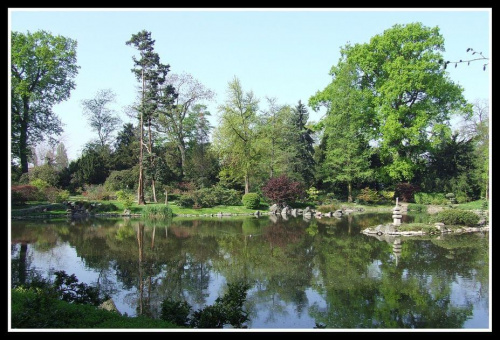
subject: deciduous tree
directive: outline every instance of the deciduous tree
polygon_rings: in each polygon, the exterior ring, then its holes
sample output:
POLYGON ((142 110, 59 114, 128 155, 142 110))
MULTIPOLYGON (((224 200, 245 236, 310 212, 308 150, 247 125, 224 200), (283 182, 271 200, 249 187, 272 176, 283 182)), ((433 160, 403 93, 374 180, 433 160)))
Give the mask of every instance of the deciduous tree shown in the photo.
POLYGON ((250 189, 250 178, 258 158, 256 150, 256 133, 258 102, 252 91, 244 93, 239 79, 235 77, 228 85, 227 98, 224 104, 220 105, 218 109, 220 114, 219 125, 214 132, 213 138, 215 147, 218 151, 222 164, 222 175, 235 180, 243 179, 245 193, 248 193, 250 189))
POLYGON ((195 105, 207 100, 213 100, 214 92, 203 85, 190 74, 184 73, 180 74, 171 74, 167 76, 166 83, 175 89, 175 95, 170 94, 166 97, 173 99, 160 108, 158 118, 159 125, 157 130, 168 133, 170 139, 176 143, 179 149, 181 155, 182 173, 185 176, 186 168, 186 145, 195 125, 196 116, 189 116, 190 109, 195 105))
POLYGON ((438 27, 430 28, 417 22, 404 25, 398 24, 380 34, 371 38, 369 43, 351 45, 347 44, 341 51, 341 56, 337 67, 347 63, 355 67, 357 76, 356 82, 361 90, 371 94, 370 103, 375 125, 367 125, 365 130, 370 129, 375 133, 374 143, 378 145, 382 161, 382 172, 393 181, 411 181, 417 170, 423 166, 422 155, 435 143, 439 143, 439 137, 449 129, 450 114, 454 111, 468 112, 470 108, 463 96, 463 88, 449 79, 445 69, 441 68, 444 39, 438 27))
POLYGON ((59 35, 55 36, 44 30, 40 30, 33 33, 29 32, 25 34, 13 31, 11 35, 11 130, 12 157, 19 159, 23 174, 28 172, 28 157, 30 153, 30 147, 46 139, 52 140, 63 131, 59 117, 52 110, 54 105, 68 99, 71 91, 75 88, 74 79, 78 72, 79 67, 76 63, 76 40, 59 35))
POLYGON ((347 186, 348 201, 352 202, 353 198, 352 191, 352 185, 358 183, 373 175, 370 166, 371 149, 369 145, 369 140, 372 135, 369 127, 372 127, 373 114, 370 103, 370 97, 367 91, 361 88, 355 67, 348 64, 342 64, 338 67, 333 67, 330 72, 334 80, 322 91, 317 93, 310 98, 310 105, 317 110, 322 104, 328 108, 324 120, 325 129, 323 136, 326 149, 321 169, 325 182, 341 183, 347 186))
POLYGON ((113 109, 109 108, 109 105, 115 101, 115 95, 113 91, 109 89, 102 90, 98 90, 94 97, 95 98, 82 100, 83 112, 87 119, 92 129, 96 131, 98 135, 99 141, 102 146, 109 143, 112 134, 121 122, 121 120, 115 113, 113 109))

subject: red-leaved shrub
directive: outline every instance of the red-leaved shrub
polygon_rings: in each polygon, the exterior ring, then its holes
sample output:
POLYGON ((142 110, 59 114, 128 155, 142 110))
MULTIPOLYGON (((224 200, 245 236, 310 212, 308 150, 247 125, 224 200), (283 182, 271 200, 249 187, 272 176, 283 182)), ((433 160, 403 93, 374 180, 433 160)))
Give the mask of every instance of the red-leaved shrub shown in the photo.
POLYGON ((294 202, 301 198, 305 197, 305 188, 303 184, 297 181, 293 181, 285 175, 280 175, 282 176, 271 178, 261 189, 262 193, 271 203, 275 203, 282 207, 286 205, 294 202))
POLYGON ((27 201, 34 201, 38 199, 39 191, 35 186, 31 185, 14 185, 12 186, 11 187, 11 200, 12 204, 23 204, 27 201))

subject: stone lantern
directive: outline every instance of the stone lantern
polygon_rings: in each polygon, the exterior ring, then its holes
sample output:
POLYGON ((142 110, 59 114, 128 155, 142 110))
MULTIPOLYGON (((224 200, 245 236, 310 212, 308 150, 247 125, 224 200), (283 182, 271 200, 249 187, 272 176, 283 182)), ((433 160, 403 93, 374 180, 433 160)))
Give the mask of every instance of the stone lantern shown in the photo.
POLYGON ((401 218, 402 220, 401 210, 398 204, 398 198, 396 198, 396 205, 393 210, 393 216, 392 214, 393 221, 393 225, 396 226, 402 225, 401 224, 401 218))

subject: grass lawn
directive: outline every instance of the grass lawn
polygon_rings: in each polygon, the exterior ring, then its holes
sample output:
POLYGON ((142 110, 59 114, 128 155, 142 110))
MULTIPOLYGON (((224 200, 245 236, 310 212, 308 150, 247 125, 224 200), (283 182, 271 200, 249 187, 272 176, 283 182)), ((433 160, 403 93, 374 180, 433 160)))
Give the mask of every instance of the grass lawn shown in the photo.
MULTIPOLYGON (((263 202, 258 209, 249 209, 243 206, 224 206, 224 205, 207 208, 184 208, 177 205, 174 200, 168 204, 175 216, 190 215, 208 215, 222 213, 235 215, 238 214, 252 214, 258 211, 264 212, 269 210, 269 205, 263 202)), ((12 216, 30 216, 34 215, 55 217, 54 215, 62 217, 66 215, 66 206, 62 204, 36 201, 37 202, 27 202, 26 204, 18 206, 12 206, 11 212, 12 216)), ((363 204, 343 202, 339 202, 335 204, 335 209, 344 208, 356 209, 361 208, 365 212, 389 211, 393 209, 394 204, 371 204, 367 205, 363 204)), ((101 204, 101 213, 106 214, 122 214, 125 209, 123 202, 114 200, 108 201, 93 201, 101 204)), ((484 206, 485 200, 479 200, 462 204, 456 204, 452 208, 463 210, 481 210, 484 206)), ((164 207, 164 203, 148 203, 145 205, 138 205, 134 203, 130 208, 131 214, 140 214, 144 208, 153 206, 164 207)), ((303 209, 307 206, 316 208, 315 204, 299 203, 294 207, 303 209)), ((70 201, 86 201, 86 198, 79 196, 71 196, 70 201)), ((487 204, 485 210, 489 210, 487 204)), ((448 205, 442 207, 448 208, 448 205)))

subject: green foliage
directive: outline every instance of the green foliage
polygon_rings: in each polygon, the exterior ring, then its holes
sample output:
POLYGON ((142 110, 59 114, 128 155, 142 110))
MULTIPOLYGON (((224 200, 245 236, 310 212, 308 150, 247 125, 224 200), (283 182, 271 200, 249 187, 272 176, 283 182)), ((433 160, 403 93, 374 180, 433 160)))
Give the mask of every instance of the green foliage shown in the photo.
POLYGON ((156 329, 167 328, 181 328, 170 322, 150 318, 143 316, 133 317, 123 316, 115 312, 98 308, 93 304, 85 304, 71 303, 57 299, 54 295, 44 289, 32 287, 33 288, 16 287, 11 290, 11 327, 14 329, 67 329, 139 329, 152 328, 156 329))
POLYGON ((43 191, 45 188, 49 187, 49 183, 42 179, 37 178, 33 180, 29 183, 33 186, 36 187, 39 191, 43 191))
POLYGON ((98 203, 94 202, 90 204, 90 208, 91 207, 93 213, 112 212, 114 212, 118 210, 118 208, 114 203, 110 202, 100 202, 98 203))
POLYGON ((168 205, 148 204, 141 210, 141 214, 143 217, 154 218, 171 218, 173 214, 172 215, 172 210, 168 205))
POLYGON ((258 106, 258 101, 252 92, 244 92, 239 79, 236 77, 228 83, 228 96, 224 104, 217 107, 221 117, 221 123, 215 129, 213 135, 213 146, 219 155, 221 162, 221 175, 245 185, 245 194, 249 191, 249 187, 250 178, 259 159, 258 150, 260 145, 255 127, 258 122, 257 116, 258 106))
POLYGON ((36 166, 31 169, 29 173, 30 183, 37 180, 41 180, 47 184, 47 186, 53 186, 53 187, 57 186, 59 178, 57 170, 52 166, 48 164, 45 164, 40 166, 36 166))
POLYGON ((456 202, 455 194, 453 193, 447 193, 445 196, 449 201, 450 204, 455 204, 456 202))
POLYGON ((395 191, 392 191, 382 190, 377 193, 381 196, 381 197, 383 200, 388 201, 393 201, 395 196, 395 191))
POLYGON ((332 203, 333 204, 321 205, 316 207, 316 210, 323 213, 334 212, 338 209, 336 205, 332 203))
POLYGON ((115 193, 117 200, 121 202, 123 205, 125 209, 130 209, 132 206, 134 202, 134 196, 131 194, 123 190, 120 190, 115 193))
POLYGON ((69 191, 56 188, 52 187, 49 187, 44 190, 44 194, 47 200, 52 203, 61 203, 68 200, 70 196, 70 195, 69 191))
POLYGON ((460 210, 454 209, 448 209, 439 212, 431 217, 431 222, 440 222, 446 225, 455 225, 476 226, 479 221, 479 216, 473 212, 469 211, 460 210))
POLYGON ((260 197, 258 193, 246 193, 248 194, 244 194, 242 198, 242 202, 245 207, 249 209, 258 209, 260 205, 260 197))
MULTIPOLYGON (((398 24, 371 38, 368 43, 352 45, 348 43, 341 50, 341 58, 336 66, 332 67, 333 82, 324 91, 313 97, 312 107, 323 105, 333 110, 353 112, 352 117, 366 117, 367 124, 359 124, 356 133, 367 141, 366 136, 377 136, 381 162, 380 166, 381 172, 393 181, 411 181, 424 165, 423 155, 436 143, 436 139, 451 132, 448 123, 451 113, 458 111, 467 112, 471 110, 463 95, 463 89, 458 85, 453 83, 442 68, 439 61, 443 59, 440 51, 444 50, 444 39, 437 27, 426 27, 420 23, 398 24)), ((349 156, 351 148, 346 147, 342 150, 349 156)), ((362 153, 357 151, 353 156, 358 156, 362 153)), ((345 124, 348 131, 349 124, 345 124)))
MULTIPOLYGON (((480 198, 483 187, 481 178, 482 165, 480 159, 482 159, 478 152, 481 146, 477 138, 470 135, 465 136, 458 132, 448 137, 444 138, 435 146, 429 149, 429 160, 422 177, 422 185, 427 192, 437 192, 454 193, 458 202, 459 196, 461 201, 480 198)), ((466 126, 478 126, 469 121, 466 126)))
MULTIPOLYGON (((122 125, 122 130, 118 131, 114 146, 114 152, 112 155, 112 161, 113 167, 116 171, 125 170, 133 168, 136 170, 137 176, 134 177, 135 181, 133 183, 135 186, 138 178, 138 171, 139 167, 138 164, 139 144, 135 132, 138 129, 131 123, 127 123, 122 125)), ((136 187, 129 186, 131 189, 136 187)), ((116 187, 114 190, 118 190, 116 187)))
POLYGON ((317 201, 320 193, 320 191, 313 186, 306 190, 306 192, 308 197, 309 202, 310 201, 317 201))
POLYGON ((249 320, 247 312, 243 310, 243 305, 246 300, 246 294, 251 285, 244 283, 239 283, 227 284, 227 290, 223 297, 218 297, 213 305, 206 306, 191 313, 191 307, 186 301, 178 301, 168 298, 162 301, 161 308, 161 319, 167 321, 172 322, 178 325, 186 326, 188 325, 193 328, 222 328, 226 325, 230 325, 234 328, 245 328, 244 323, 249 320))
POLYGON ((108 200, 112 197, 112 192, 108 191, 103 185, 99 184, 100 185, 88 185, 84 186, 84 190, 85 190, 82 194, 82 195, 90 200, 108 200))
POLYGON ((448 203, 448 200, 443 193, 428 193, 420 192, 414 194, 414 199, 415 203, 419 204, 428 205, 430 204, 435 205, 443 205, 448 203))
POLYGON ((71 90, 76 86, 74 80, 80 67, 76 65, 76 41, 59 35, 55 36, 43 30, 39 30, 32 33, 11 32, 11 49, 10 53, 11 67, 11 122, 11 151, 13 159, 19 159, 23 173, 28 173, 28 157, 30 153, 30 148, 47 137, 51 140, 62 133, 61 121, 52 110, 53 106, 69 98, 71 90))
POLYGON ((319 162, 319 171, 325 182, 340 183, 347 188, 349 201, 353 200, 352 185, 363 181, 373 176, 373 171, 370 167, 372 150, 368 144, 376 127, 376 122, 369 92, 351 84, 357 84, 358 71, 354 64, 341 62, 330 70, 333 80, 322 92, 318 92, 310 98, 309 103, 316 111, 321 106, 327 107, 327 113, 324 119, 325 127, 323 137, 324 155, 319 162))
POLYGON ((64 301, 79 304, 89 304, 97 306, 110 297, 109 296, 101 297, 100 296, 99 288, 90 286, 78 280, 74 274, 69 275, 62 271, 57 271, 53 274, 56 276, 53 285, 53 287, 58 298, 64 301))
POLYGON ((227 189, 219 185, 216 185, 210 188, 203 188, 186 194, 182 194, 176 202, 179 206, 184 207, 192 207, 194 206, 200 208, 213 207, 219 205, 223 205, 234 206, 241 205, 240 193, 236 190, 232 189, 227 189))
POLYGON ((407 211, 416 212, 425 212, 427 211, 427 207, 423 204, 422 204, 416 203, 418 204, 408 204, 407 209, 407 211))
POLYGON ((187 208, 192 208, 195 203, 192 194, 181 194, 177 200, 176 202, 180 207, 187 208))
POLYGON ((361 189, 360 193, 357 195, 357 199, 362 202, 369 204, 373 204, 379 202, 379 195, 377 191, 372 189, 368 187, 363 188, 365 189, 361 189))
POLYGON ((88 304, 97 306, 110 297, 106 295, 101 297, 98 287, 90 286, 80 281, 76 278, 75 274, 69 275, 64 271, 58 271, 54 272, 55 278, 53 282, 43 278, 35 277, 29 282, 26 284, 16 287, 22 290, 30 289, 42 291, 46 294, 39 295, 40 299, 37 301, 50 303, 51 298, 56 298, 68 302, 78 304, 88 304))
POLYGON ((139 176, 138 167, 134 167, 134 168, 122 170, 117 170, 111 171, 104 184, 104 186, 108 191, 129 190, 135 190, 137 187, 137 180, 139 176))
POLYGON ((189 316, 191 312, 192 307, 185 301, 176 301, 171 298, 167 298, 161 302, 161 314, 160 318, 163 320, 168 321, 180 326, 188 326, 190 322, 189 321, 189 316))

